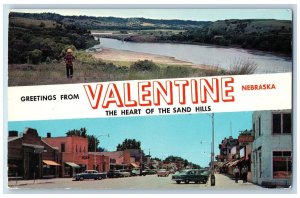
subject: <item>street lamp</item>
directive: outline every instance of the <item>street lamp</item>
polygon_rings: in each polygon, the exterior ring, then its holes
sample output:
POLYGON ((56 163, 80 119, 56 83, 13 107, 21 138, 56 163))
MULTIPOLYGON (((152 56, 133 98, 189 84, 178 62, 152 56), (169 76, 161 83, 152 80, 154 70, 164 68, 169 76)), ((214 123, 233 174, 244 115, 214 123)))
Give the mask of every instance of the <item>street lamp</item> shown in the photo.
MULTIPOLYGON (((106 134, 102 135, 94 136, 94 149, 95 153, 94 154, 94 169, 96 169, 96 156, 97 148, 96 141, 99 137, 103 136, 107 136, 109 139, 110 135, 109 134, 106 134)), ((99 142, 100 144, 100 141, 99 142)))

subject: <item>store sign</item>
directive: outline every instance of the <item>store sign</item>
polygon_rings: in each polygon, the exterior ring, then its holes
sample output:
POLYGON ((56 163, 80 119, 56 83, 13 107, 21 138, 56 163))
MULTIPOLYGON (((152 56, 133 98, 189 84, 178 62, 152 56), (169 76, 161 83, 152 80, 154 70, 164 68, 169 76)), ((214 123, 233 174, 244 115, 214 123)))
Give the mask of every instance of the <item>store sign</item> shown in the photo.
POLYGON ((246 143, 253 142, 254 141, 254 137, 250 135, 241 135, 243 136, 239 136, 238 139, 239 143, 246 143))

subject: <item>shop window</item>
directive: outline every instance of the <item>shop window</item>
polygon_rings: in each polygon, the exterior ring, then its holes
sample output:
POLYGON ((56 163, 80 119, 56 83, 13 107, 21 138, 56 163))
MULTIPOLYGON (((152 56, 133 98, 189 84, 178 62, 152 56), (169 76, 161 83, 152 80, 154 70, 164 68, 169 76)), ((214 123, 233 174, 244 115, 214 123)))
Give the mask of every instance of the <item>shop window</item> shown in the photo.
POLYGON ((288 113, 280 114, 273 114, 273 124, 272 122, 273 130, 273 134, 291 134, 291 115, 292 114, 288 113))
POLYGON ((291 114, 284 114, 282 115, 283 123, 283 131, 281 132, 286 133, 291 133, 291 114))
POLYGON ((292 155, 291 151, 273 151, 273 178, 290 178, 292 175, 292 155))

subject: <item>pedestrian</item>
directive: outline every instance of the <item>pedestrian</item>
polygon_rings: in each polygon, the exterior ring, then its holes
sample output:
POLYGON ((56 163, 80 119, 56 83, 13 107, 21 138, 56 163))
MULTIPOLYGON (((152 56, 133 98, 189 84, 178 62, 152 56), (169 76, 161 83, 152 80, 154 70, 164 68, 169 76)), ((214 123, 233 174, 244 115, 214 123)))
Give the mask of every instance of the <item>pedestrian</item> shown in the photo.
POLYGON ((247 183, 247 179, 248 169, 246 165, 244 165, 241 171, 242 176, 243 180, 243 183, 247 183))
POLYGON ((71 49, 69 49, 68 48, 67 53, 64 58, 64 60, 66 64, 66 68, 67 78, 72 78, 73 76, 73 62, 75 59, 75 58, 72 53, 73 53, 71 49))
POLYGON ((233 173, 235 177, 235 183, 238 183, 239 175, 239 170, 238 166, 236 166, 233 171, 233 173))

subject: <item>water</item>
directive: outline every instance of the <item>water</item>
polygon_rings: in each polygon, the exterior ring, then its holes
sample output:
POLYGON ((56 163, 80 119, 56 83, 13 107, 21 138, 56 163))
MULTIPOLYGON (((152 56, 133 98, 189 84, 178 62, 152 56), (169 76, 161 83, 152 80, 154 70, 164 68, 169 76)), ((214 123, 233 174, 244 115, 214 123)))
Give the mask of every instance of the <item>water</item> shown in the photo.
POLYGON ((216 66, 227 69, 232 65, 239 61, 249 61, 253 62, 257 64, 257 68, 255 73, 267 73, 292 72, 292 61, 290 57, 286 57, 277 55, 270 53, 260 51, 252 50, 247 50, 236 48, 224 47, 201 45, 182 44, 166 43, 144 43, 128 42, 124 42, 114 39, 105 38, 101 38, 101 44, 93 47, 96 50, 100 50, 103 48, 109 48, 121 50, 128 50, 136 52, 150 53, 153 54, 173 57, 179 60, 195 63, 193 64, 202 64, 216 66))

